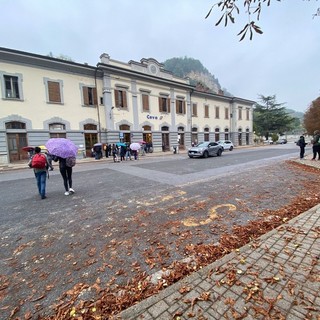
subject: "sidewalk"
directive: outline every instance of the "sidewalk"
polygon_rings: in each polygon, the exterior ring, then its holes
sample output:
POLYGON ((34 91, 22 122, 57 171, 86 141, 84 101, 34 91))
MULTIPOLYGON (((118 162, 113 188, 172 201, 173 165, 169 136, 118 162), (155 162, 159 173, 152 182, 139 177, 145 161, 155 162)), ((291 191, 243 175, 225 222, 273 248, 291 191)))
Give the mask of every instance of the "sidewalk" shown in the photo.
MULTIPOLYGON (((310 319, 320 320, 320 204, 300 215, 249 244, 196 272, 155 295, 122 312, 116 319, 166 320, 203 319, 310 319)), ((297 158, 297 162, 316 167, 320 169, 320 161, 311 161, 311 155, 302 160, 297 158)))
POLYGON ((245 246, 171 286, 154 296, 122 312, 117 319, 141 319, 145 320, 156 319, 160 320, 207 319, 320 319, 320 211, 320 204, 287 223, 261 237, 258 243, 254 242, 245 246))

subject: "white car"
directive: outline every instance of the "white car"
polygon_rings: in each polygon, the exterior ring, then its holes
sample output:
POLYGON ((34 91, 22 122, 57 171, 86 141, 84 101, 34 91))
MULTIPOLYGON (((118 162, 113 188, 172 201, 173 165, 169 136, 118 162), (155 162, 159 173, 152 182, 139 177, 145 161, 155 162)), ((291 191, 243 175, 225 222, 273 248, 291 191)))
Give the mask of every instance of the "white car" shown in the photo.
POLYGON ((216 142, 222 146, 224 150, 227 150, 232 151, 234 149, 234 145, 233 145, 232 141, 228 140, 220 140, 216 142))

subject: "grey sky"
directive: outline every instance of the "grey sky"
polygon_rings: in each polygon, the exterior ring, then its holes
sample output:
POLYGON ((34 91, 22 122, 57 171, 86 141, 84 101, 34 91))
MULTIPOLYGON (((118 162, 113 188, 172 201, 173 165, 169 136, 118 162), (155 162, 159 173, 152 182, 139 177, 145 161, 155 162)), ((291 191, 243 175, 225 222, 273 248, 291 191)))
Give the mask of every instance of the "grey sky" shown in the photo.
MULTIPOLYGON (((255 36, 253 41, 245 40, 240 42, 236 35, 242 28, 246 22, 245 16, 236 18, 237 24, 226 28, 222 26, 214 27, 220 12, 216 11, 206 20, 204 18, 211 7, 217 0, 48 0, 0 0, 0 46, 45 55, 51 52, 55 55, 63 54, 80 63, 86 62, 95 66, 99 61, 99 56, 105 51, 113 59, 125 62, 132 60, 139 61, 143 58, 154 58, 160 62, 170 58, 186 56, 200 60, 207 69, 218 78, 221 85, 236 96, 257 101, 259 93, 266 96, 276 94, 278 103, 284 103, 287 108, 304 112, 313 100, 320 96, 320 85, 319 81, 320 69, 320 16, 311 18, 320 6, 320 1, 287 0, 273 1, 270 7, 263 9, 259 24, 265 34, 255 36)), ((238 4, 242 8, 243 0, 238 4)))

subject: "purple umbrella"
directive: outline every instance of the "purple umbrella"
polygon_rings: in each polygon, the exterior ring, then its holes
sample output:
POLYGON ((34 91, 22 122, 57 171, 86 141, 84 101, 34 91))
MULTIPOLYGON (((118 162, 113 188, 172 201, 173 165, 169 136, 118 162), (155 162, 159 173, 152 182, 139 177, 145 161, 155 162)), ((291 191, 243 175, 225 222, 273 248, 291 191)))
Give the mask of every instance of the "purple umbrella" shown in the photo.
POLYGON ((78 148, 71 140, 63 138, 50 138, 45 145, 48 150, 49 153, 56 156, 63 158, 74 157, 76 157, 78 149, 78 148))

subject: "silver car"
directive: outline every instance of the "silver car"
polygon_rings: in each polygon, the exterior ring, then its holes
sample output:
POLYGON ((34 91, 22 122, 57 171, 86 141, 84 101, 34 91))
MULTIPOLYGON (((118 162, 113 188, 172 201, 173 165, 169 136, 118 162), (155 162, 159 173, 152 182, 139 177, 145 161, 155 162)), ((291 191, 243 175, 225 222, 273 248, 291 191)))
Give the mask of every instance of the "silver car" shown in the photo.
POLYGON ((221 140, 217 141, 217 143, 223 146, 224 150, 227 150, 232 151, 234 149, 234 145, 233 145, 232 141, 228 140, 221 140))
POLYGON ((216 142, 202 142, 193 147, 189 148, 188 151, 188 155, 190 158, 197 157, 202 157, 206 158, 210 156, 221 156, 223 151, 223 147, 216 142))

